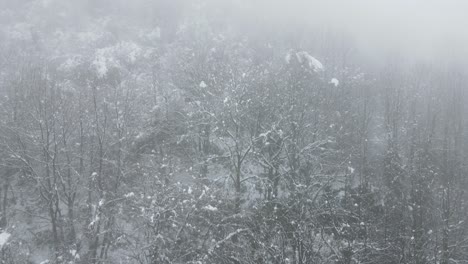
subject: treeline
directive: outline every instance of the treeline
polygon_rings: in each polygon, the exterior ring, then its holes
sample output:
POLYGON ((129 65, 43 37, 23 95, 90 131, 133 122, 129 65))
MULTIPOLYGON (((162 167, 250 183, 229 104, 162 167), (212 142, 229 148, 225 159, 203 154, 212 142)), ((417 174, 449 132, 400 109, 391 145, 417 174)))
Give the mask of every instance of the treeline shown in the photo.
POLYGON ((319 34, 315 28, 286 28, 271 32, 266 21, 256 24, 254 19, 226 15, 224 7, 176 2, 156 1, 148 6, 139 2, 130 10, 122 11, 123 3, 86 5, 49 4, 27 1, 2 12, 12 18, 2 22, 0 87, 0 239, 0 263, 365 263, 468 263, 467 161, 466 74, 461 68, 424 64, 411 65, 395 60, 375 69, 362 60, 349 39, 338 33, 319 34), (74 9, 89 12, 89 21, 81 21, 76 25, 64 23, 74 9))

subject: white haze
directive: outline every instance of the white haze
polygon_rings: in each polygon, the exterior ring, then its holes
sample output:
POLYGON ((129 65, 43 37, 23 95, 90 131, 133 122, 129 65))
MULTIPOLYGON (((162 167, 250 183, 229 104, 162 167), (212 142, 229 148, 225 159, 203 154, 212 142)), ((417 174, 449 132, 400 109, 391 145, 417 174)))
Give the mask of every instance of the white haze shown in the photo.
MULTIPOLYGON (((48 20, 63 13, 56 11, 59 6, 63 7, 68 6, 67 23, 78 25, 84 22, 96 8, 102 9, 102 15, 106 15, 105 9, 118 11, 126 22, 133 18, 133 23, 139 20, 152 21, 159 16, 168 17, 184 12, 186 6, 200 3, 204 12, 218 12, 231 19, 228 24, 239 24, 240 31, 253 32, 276 31, 283 33, 309 27, 316 28, 316 32, 338 32, 345 35, 353 41, 360 54, 374 62, 383 63, 390 57, 403 58, 407 61, 423 61, 435 64, 464 64, 468 59, 468 1, 462 0, 307 0, 172 0, 162 1, 140 0, 117 0, 73 1, 43 0, 44 14, 30 14, 25 17, 4 18, 0 20, 21 22, 32 15, 39 18, 35 21, 48 20)), ((0 14, 10 14, 6 10, 20 10, 40 1, 22 0, 2 0, 0 4, 0 14)), ((50 28, 45 30, 52 33, 54 29, 50 28)))
POLYGON ((284 23, 290 22, 301 23, 307 23, 320 29, 337 30, 347 32, 355 41, 360 51, 374 59, 379 60, 388 56, 403 56, 411 60, 423 60, 434 63, 443 62, 441 63, 455 62, 462 63, 468 59, 468 32, 466 28, 468 24, 468 1, 458 0, 396 0, 392 1, 374 0, 343 0, 309 1, 303 0, 281 1, 261 0, 254 3, 259 16, 269 16, 284 23))

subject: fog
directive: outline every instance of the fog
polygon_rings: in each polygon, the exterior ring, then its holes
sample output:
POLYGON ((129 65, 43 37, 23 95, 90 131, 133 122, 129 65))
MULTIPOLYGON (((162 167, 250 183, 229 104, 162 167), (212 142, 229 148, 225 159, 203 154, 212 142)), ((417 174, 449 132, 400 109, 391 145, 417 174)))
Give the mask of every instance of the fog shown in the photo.
POLYGON ((462 62, 468 60, 468 32, 465 28, 468 24, 468 2, 461 0, 449 0, 445 1, 431 0, 397 0, 393 1, 373 0, 362 0, 348 1, 344 0, 312 1, 299 0, 285 1, 264 1, 260 0, 254 7, 259 16, 269 15, 286 23, 293 21, 307 23, 318 28, 348 32, 355 40, 363 53, 371 56, 375 59, 381 59, 387 56, 399 54, 413 60, 423 60, 435 63, 442 61, 453 61, 462 62))
POLYGON ((323 264, 468 263, 468 30, 468 0, 320 0, 0 0, 0 263, 5 264, 295 264, 314 263, 323 264))
MULTIPOLYGON (((312 1, 302 0, 238 0, 234 1, 220 0, 192 1, 183 0, 154 2, 145 0, 131 1, 64 1, 45 0, 37 1, 28 0, 20 1, 4 0, 0 3, 3 7, 3 21, 14 22, 5 18, 14 15, 18 23, 29 20, 39 24, 57 17, 65 18, 67 24, 78 26, 93 17, 107 17, 111 11, 119 15, 121 20, 136 25, 142 21, 157 21, 166 16, 170 20, 184 13, 187 7, 199 4, 208 14, 214 10, 223 15, 232 19, 229 23, 241 25, 240 31, 266 31, 278 29, 285 32, 299 30, 306 27, 313 27, 318 32, 332 32, 344 35, 355 44, 361 55, 377 63, 390 57, 399 57, 412 62, 421 61, 437 64, 449 62, 464 63, 468 60, 468 32, 465 28, 468 24, 468 2, 461 0, 397 0, 393 1, 375 0, 358 0, 350 1, 342 0, 312 1), (20 16, 7 11, 16 10, 20 11, 34 5, 43 7, 40 13, 25 13, 20 16), (256 27, 259 21, 262 27, 256 27)), ((52 27, 61 25, 52 23, 45 31, 54 31, 52 27)), ((122 30, 119 25, 114 25, 114 30, 122 30)))

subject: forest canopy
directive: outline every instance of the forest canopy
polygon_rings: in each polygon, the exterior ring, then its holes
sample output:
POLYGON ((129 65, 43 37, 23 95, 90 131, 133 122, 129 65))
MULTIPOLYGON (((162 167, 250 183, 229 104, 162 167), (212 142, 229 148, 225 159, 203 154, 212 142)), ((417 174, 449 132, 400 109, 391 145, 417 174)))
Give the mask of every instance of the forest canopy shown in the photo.
POLYGON ((439 14, 430 0, 427 6, 382 1, 379 11, 373 1, 356 0, 355 5, 337 1, 304 3, 300 1, 130 0, 60 1, 56 0, 2 0, 0 6, 0 264, 47 263, 141 263, 230 263, 237 264, 374 263, 457 264, 468 263, 468 128, 466 51, 462 48, 468 40, 459 30, 461 24, 446 22, 447 17, 458 23, 462 16, 449 0, 439 14), (381 17, 384 12, 405 14, 400 21, 381 17), (403 22, 416 21, 406 29, 403 22))

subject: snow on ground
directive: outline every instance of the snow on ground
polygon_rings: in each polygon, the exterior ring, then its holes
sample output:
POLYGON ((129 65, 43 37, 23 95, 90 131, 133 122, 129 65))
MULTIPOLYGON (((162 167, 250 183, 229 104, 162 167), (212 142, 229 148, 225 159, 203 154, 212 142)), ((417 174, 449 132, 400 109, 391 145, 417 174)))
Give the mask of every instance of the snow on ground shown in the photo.
POLYGON ((69 251, 72 256, 76 259, 80 259, 80 255, 76 252, 78 251, 73 249, 69 251))
POLYGON ((323 64, 318 60, 305 51, 300 51, 302 52, 297 52, 296 55, 297 58, 300 63, 307 62, 310 68, 314 68, 312 69, 316 72, 323 71, 324 69, 323 64))
POLYGON ((204 88, 208 87, 207 86, 207 84, 203 81, 201 81, 199 85, 199 87, 204 88))
MULTIPOLYGON (((300 64, 301 63, 307 63, 309 67, 315 71, 316 72, 323 71, 324 67, 322 63, 317 59, 309 54, 309 53, 305 51, 295 52, 296 58, 300 64)), ((291 60, 292 56, 292 51, 288 51, 288 52, 285 56, 285 60, 287 64, 289 64, 291 60)))
POLYGON ((205 206, 203 208, 204 210, 213 211, 217 211, 218 209, 217 208, 210 205, 205 206))
POLYGON ((131 192, 126 194, 123 196, 126 198, 134 197, 135 196, 134 192, 131 192))
POLYGON ((339 80, 335 78, 332 78, 329 83, 334 85, 336 88, 339 84, 339 80))
POLYGON ((0 234, 0 249, 6 244, 8 240, 11 235, 12 234, 6 233, 8 232, 3 232, 1 233, 0 234))

